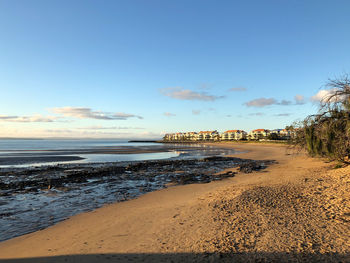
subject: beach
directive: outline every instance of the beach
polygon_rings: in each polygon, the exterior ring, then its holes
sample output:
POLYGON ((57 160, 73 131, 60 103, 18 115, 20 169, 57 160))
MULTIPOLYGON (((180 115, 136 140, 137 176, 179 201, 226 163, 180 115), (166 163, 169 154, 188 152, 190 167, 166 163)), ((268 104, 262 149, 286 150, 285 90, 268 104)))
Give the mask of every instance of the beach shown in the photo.
POLYGON ((237 167, 225 169, 236 173, 234 177, 208 183, 179 185, 148 193, 136 199, 108 205, 90 212, 79 214, 46 229, 5 241, 0 244, 0 262, 111 262, 115 261, 196 262, 236 261, 234 262, 279 262, 283 261, 300 262, 349 262, 350 244, 350 175, 350 167, 333 169, 335 164, 307 157, 304 153, 293 151, 282 145, 243 143, 216 143, 211 145, 232 148, 240 152, 232 157, 256 160, 275 160, 276 164, 271 164, 265 169, 248 173, 238 172, 237 167))

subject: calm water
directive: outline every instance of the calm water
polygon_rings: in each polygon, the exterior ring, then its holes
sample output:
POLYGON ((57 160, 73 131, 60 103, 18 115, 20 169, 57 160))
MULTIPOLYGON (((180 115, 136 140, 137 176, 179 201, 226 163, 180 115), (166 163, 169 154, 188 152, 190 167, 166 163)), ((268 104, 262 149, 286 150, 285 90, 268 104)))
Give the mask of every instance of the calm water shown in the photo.
POLYGON ((0 151, 5 151, 28 150, 56 150, 79 149, 84 149, 104 147, 113 146, 153 146, 158 145, 155 143, 128 143, 128 140, 108 140, 78 139, 62 139, 56 140, 52 139, 36 140, 10 139, 0 139, 0 151))
POLYGON ((61 163, 88 163, 109 162, 132 161, 151 160, 171 158, 179 155, 178 151, 148 153, 126 154, 91 154, 75 153, 73 151, 97 149, 104 149, 112 147, 115 149, 129 147, 137 148, 138 147, 147 147, 157 151, 157 149, 162 147, 162 144, 156 143, 130 143, 126 140, 85 140, 80 139, 50 140, 36 140, 10 139, 0 140, 0 158, 18 157, 27 158, 34 156, 38 157, 55 156, 78 156, 84 158, 83 160, 71 161, 50 161, 32 162, 24 164, 12 164, 4 165, 0 164, 0 167, 21 167, 43 165, 55 165, 61 163), (62 151, 67 151, 67 153, 62 153, 62 151))

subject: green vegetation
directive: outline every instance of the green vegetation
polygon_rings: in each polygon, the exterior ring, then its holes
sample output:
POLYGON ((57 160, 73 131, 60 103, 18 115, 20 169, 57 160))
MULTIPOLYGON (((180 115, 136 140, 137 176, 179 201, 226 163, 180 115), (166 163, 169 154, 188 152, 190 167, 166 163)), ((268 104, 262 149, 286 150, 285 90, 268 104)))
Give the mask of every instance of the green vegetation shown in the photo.
POLYGON ((320 103, 319 113, 314 115, 309 115, 305 120, 293 126, 296 130, 296 136, 291 142, 296 146, 305 149, 312 156, 326 157, 332 160, 337 160, 346 163, 350 163, 349 157, 350 155, 350 81, 347 75, 346 75, 339 79, 331 80, 327 83, 328 93, 322 100, 320 103))

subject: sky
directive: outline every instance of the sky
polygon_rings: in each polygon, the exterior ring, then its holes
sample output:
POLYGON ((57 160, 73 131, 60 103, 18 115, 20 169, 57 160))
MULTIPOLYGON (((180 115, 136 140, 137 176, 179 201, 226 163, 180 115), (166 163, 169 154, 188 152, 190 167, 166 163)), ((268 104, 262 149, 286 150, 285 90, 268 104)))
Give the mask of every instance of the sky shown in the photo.
POLYGON ((250 130, 260 128, 271 129, 282 128, 317 112, 319 99, 325 92, 327 80, 341 77, 350 72, 350 22, 349 17, 350 1, 329 0, 317 1, 291 0, 241 1, 175 0, 124 0, 76 0, 72 1, 62 0, 0 0, 0 137, 21 137, 126 138, 161 138, 165 133, 208 130, 224 131, 234 129, 250 130))

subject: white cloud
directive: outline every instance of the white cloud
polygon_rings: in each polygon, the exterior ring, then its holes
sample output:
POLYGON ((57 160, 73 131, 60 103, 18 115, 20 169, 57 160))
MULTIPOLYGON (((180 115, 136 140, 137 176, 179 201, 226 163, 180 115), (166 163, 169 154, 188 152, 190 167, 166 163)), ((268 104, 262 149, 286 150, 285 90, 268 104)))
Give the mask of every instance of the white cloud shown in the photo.
POLYGON ((36 115, 30 116, 14 116, 4 115, 0 115, 0 121, 15 122, 53 122, 57 120, 58 118, 59 117, 49 116, 36 115))
POLYGON ((89 126, 85 127, 81 127, 76 129, 83 130, 120 130, 137 129, 143 129, 145 128, 137 127, 127 127, 113 126, 109 127, 99 126, 89 126))
POLYGON ((277 114, 274 116, 282 117, 286 117, 292 115, 289 113, 279 113, 281 114, 277 114))
POLYGON ((305 99, 303 95, 295 95, 295 96, 294 98, 297 105, 301 105, 305 104, 305 99))
POLYGON ((164 134, 162 132, 156 133, 154 132, 147 131, 143 132, 137 135, 139 136, 136 137, 143 138, 158 139, 162 137, 164 134))
POLYGON ((265 114, 261 112, 256 112, 258 113, 254 113, 248 114, 251 116, 261 116, 265 115, 265 114))
POLYGON ((280 101, 282 102, 278 102, 275 104, 279 105, 288 106, 286 105, 290 105, 293 103, 291 101, 285 100, 280 101))
MULTIPOLYGON (((330 97, 330 96, 334 95, 337 90, 338 89, 332 89, 328 90, 321 90, 315 95, 310 98, 311 101, 316 102, 326 102, 330 97)), ((335 101, 338 99, 336 98, 335 97, 333 101, 335 101)))
POLYGON ((47 130, 43 130, 48 133, 63 134, 69 134, 74 132, 73 130, 69 129, 45 129, 47 130))
POLYGON ((227 91, 233 92, 237 92, 244 91, 248 90, 244 87, 235 87, 237 88, 232 88, 227 91))
POLYGON ((99 137, 104 136, 124 136, 130 134, 128 133, 113 132, 107 131, 108 132, 103 131, 93 130, 88 131, 84 130, 85 131, 80 131, 69 129, 47 129, 43 131, 46 133, 51 134, 53 135, 51 136, 67 136, 72 137, 91 136, 95 137, 95 136, 99 137))
POLYGON ((17 116, 12 116, 4 115, 0 115, 0 120, 4 120, 15 119, 19 117, 17 116))
POLYGON ((207 93, 203 92, 200 93, 179 87, 174 87, 176 88, 165 88, 160 90, 161 94, 162 94, 169 97, 180 100, 191 100, 210 101, 214 101, 218 99, 225 97, 223 96, 208 95, 207 93))
POLYGON ((110 120, 125 120, 129 118, 133 118, 134 117, 139 119, 143 119, 143 117, 137 115, 124 113, 123 112, 113 113, 98 111, 94 111, 93 112, 91 108, 79 107, 71 107, 67 106, 69 107, 52 108, 51 111, 57 114, 63 115, 63 116, 67 117, 71 117, 83 119, 89 119, 110 120))
POLYGON ((128 118, 132 118, 134 117, 139 119, 143 119, 143 117, 141 116, 136 115, 132 114, 122 113, 124 112, 119 112, 112 115, 113 120, 114 119, 120 120, 124 120, 128 118))
POLYGON ((258 99, 252 100, 245 103, 244 104, 248 107, 263 107, 271 105, 276 104, 278 103, 276 99, 272 98, 260 98, 258 99))
POLYGON ((304 98, 305 97, 301 95, 297 95, 294 97, 295 103, 289 100, 284 100, 278 101, 277 99, 273 98, 260 98, 249 101, 245 103, 244 104, 248 107, 264 107, 272 105, 279 105, 283 106, 296 105, 300 105, 305 104, 304 98))
POLYGON ((86 130, 58 128, 56 129, 45 129, 40 131, 40 137, 51 137, 74 138, 113 138, 124 139, 139 138, 160 139, 162 135, 149 132, 132 133, 128 132, 117 132, 106 130, 108 131, 98 130, 86 130))
POLYGON ((165 112, 164 115, 168 117, 172 117, 177 115, 169 112, 165 112))

